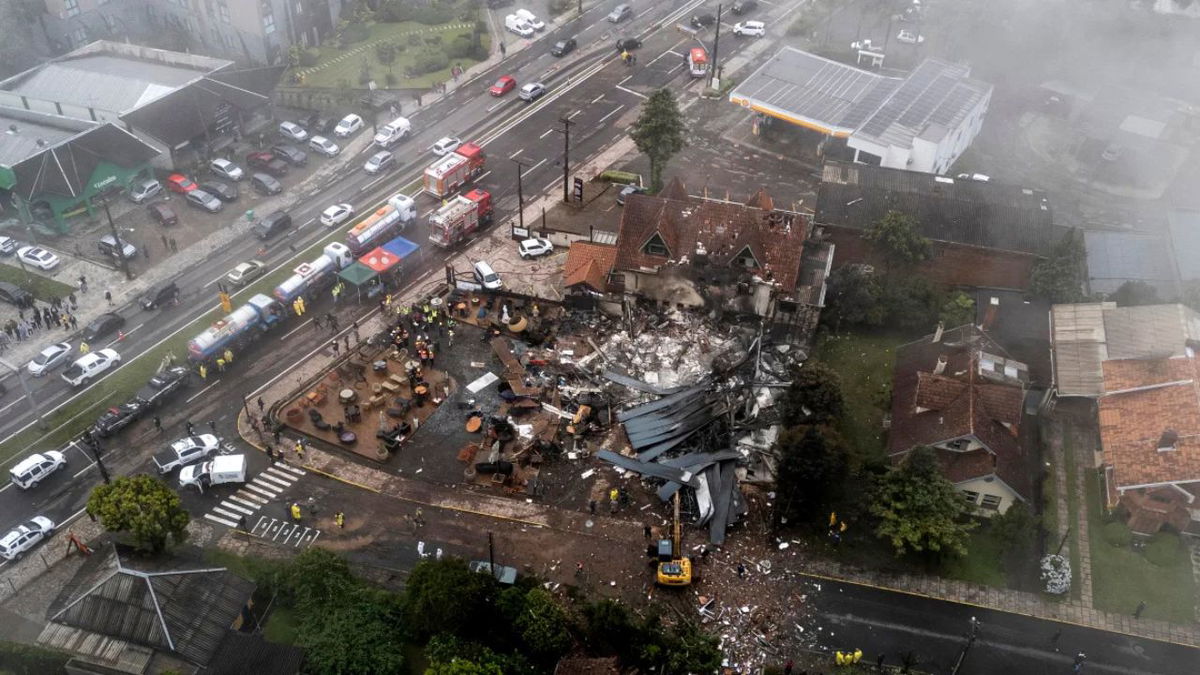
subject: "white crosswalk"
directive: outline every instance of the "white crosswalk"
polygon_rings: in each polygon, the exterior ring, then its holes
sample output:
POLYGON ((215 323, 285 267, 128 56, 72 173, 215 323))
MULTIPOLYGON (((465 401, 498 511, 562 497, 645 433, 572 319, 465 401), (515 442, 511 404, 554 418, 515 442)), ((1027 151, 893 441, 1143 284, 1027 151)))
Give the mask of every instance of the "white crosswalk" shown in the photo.
POLYGON ((243 486, 238 491, 204 514, 205 520, 231 527, 237 527, 239 519, 246 517, 247 519, 306 474, 304 470, 282 463, 278 463, 271 466, 243 486))

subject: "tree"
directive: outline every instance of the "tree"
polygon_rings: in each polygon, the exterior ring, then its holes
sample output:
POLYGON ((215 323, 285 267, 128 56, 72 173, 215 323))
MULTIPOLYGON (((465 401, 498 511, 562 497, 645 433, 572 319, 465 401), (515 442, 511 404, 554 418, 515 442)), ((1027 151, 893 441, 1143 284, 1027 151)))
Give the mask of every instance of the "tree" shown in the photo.
POLYGON ((717 672, 721 665, 722 655, 716 638, 699 629, 694 623, 683 621, 673 627, 666 642, 661 672, 665 675, 690 675, 694 673, 708 673, 717 672))
POLYGON ((533 675, 537 672, 518 650, 503 655, 483 645, 446 634, 440 634, 433 637, 425 647, 425 656, 430 660, 430 666, 425 675, 533 675))
POLYGON ((399 601, 393 594, 359 585, 343 595, 331 598, 316 611, 306 611, 298 628, 297 645, 305 649, 305 671, 313 673, 388 673, 403 672, 403 642, 396 637, 397 626, 402 625, 399 601))
POLYGON ((1125 282, 1110 295, 1107 300, 1115 302, 1121 307, 1159 304, 1161 301, 1158 296, 1156 288, 1148 283, 1140 280, 1130 280, 1125 282))
POLYGON ((110 532, 129 532, 137 548, 158 553, 165 549, 169 538, 178 545, 186 538, 189 515, 182 506, 179 494, 158 477, 143 475, 119 477, 111 483, 98 486, 91 493, 86 508, 88 514, 99 518, 102 525, 110 532))
POLYGON ((918 233, 918 223, 909 215, 894 210, 888 212, 867 231, 864 237, 885 260, 885 267, 889 272, 895 267, 906 267, 926 259, 930 256, 930 242, 918 233))
POLYGON ((632 126, 630 133, 639 151, 647 156, 650 162, 651 188, 655 193, 663 187, 662 175, 665 166, 672 156, 678 153, 685 145, 685 128, 682 117, 673 94, 669 89, 664 88, 656 91, 643 103, 641 113, 638 119, 632 126))
POLYGON ((544 663, 553 663, 570 649, 572 642, 571 636, 567 629, 567 616, 554 597, 542 588, 533 588, 526 593, 524 599, 524 609, 516 619, 515 624, 525 645, 538 660, 544 663))
POLYGON ((961 555, 966 553, 965 541, 968 534, 977 524, 966 519, 966 504, 957 489, 941 473, 934 449, 924 446, 919 446, 911 450, 903 463, 886 474, 878 481, 875 495, 871 505, 871 513, 880 520, 875 531, 879 537, 889 540, 898 557, 911 551, 936 555, 951 553, 961 555))
POLYGON ((906 330, 931 330, 938 320, 939 312, 943 297, 942 293, 925 278, 913 275, 892 274, 881 286, 879 300, 885 316, 885 325, 906 330))
POLYGON ((354 590, 360 582, 353 576, 345 559, 333 552, 325 549, 310 547, 297 556, 288 566, 284 573, 283 584, 296 606, 303 611, 320 612, 323 607, 335 602, 354 590))
POLYGON ((1085 253, 1081 239, 1072 228, 1056 245, 1048 257, 1036 263, 1031 273, 1030 288, 1032 292, 1056 304, 1079 302, 1085 298, 1082 291, 1083 281, 1083 269, 1085 253))
MULTIPOLYGON (((1004 513, 994 515, 991 519, 990 526, 997 539, 1004 543, 1004 555, 1007 562, 1011 563, 1022 560, 1033 549, 1040 519, 1032 513, 1026 503, 1018 500, 1012 504, 1004 513)), ((1014 564, 1005 564, 1009 569, 1015 568, 1014 564)))
POLYGON ((939 319, 947 329, 973 323, 975 315, 975 304, 972 297, 960 291, 955 291, 950 294, 942 305, 939 314, 939 319))
POLYGON ((777 522, 794 519, 809 520, 821 513, 844 480, 847 469, 847 458, 844 448, 837 444, 829 442, 818 428, 812 426, 805 428, 794 428, 783 431, 776 444, 779 460, 776 471, 777 495, 775 513, 777 522))
POLYGON ((839 375, 830 367, 814 359, 810 359, 792 370, 792 381, 783 397, 782 406, 782 420, 785 426, 794 426, 800 424, 827 424, 842 416, 844 409, 844 399, 839 375))
POLYGON ((843 323, 852 326, 877 327, 883 324, 885 317, 885 310, 880 301, 881 290, 879 281, 875 274, 857 266, 843 266, 830 275, 827 292, 827 305, 821 314, 821 320, 833 328, 835 332, 840 330, 843 323))
POLYGON ((45 3, 39 3, 35 0, 14 0, 0 3, 0 77, 7 77, 25 70, 34 65, 41 59, 32 39, 35 33, 40 14, 46 11, 45 3))
POLYGON ((423 640, 439 633, 446 633, 465 637, 477 631, 479 625, 489 625, 494 615, 492 609, 495 605, 497 585, 492 576, 471 571, 463 560, 450 558, 439 561, 425 560, 416 565, 409 577, 404 600, 405 625, 415 638, 423 640))

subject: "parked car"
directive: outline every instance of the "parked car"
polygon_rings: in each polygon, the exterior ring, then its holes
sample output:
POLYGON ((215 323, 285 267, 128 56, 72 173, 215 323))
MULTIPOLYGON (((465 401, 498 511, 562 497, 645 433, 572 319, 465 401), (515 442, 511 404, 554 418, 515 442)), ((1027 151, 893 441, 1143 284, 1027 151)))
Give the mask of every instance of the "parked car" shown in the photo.
POLYGON ((631 5, 627 4, 621 4, 612 10, 607 17, 608 22, 617 23, 631 17, 633 13, 631 5))
POLYGON ((172 226, 178 224, 178 216, 168 204, 162 202, 150 204, 147 208, 152 219, 163 227, 172 226))
POLYGON ((43 516, 35 516, 30 520, 17 526, 0 538, 0 556, 7 560, 19 559, 23 554, 51 535, 55 526, 54 522, 43 516))
POLYGON ((62 379, 72 386, 85 385, 111 368, 120 363, 121 359, 120 355, 113 349, 103 349, 85 355, 74 362, 61 374, 62 379))
POLYGON ((734 14, 741 15, 745 14, 757 8, 758 4, 757 0, 736 0, 732 5, 731 10, 734 14))
POLYGON ((533 26, 526 20, 513 14, 505 16, 505 28, 511 32, 521 37, 527 38, 532 37, 535 33, 533 26))
POLYGON ((153 460, 160 474, 166 474, 179 467, 208 459, 217 454, 217 450, 220 446, 219 440, 214 434, 203 434, 177 440, 170 445, 168 449, 153 456, 153 460))
POLYGON ((394 163, 394 158, 391 152, 385 151, 380 151, 371 156, 364 165, 364 170, 369 174, 373 175, 392 168, 394 163))
POLYGON ((336 227, 351 218, 354 214, 354 209, 352 205, 348 203, 339 203, 331 206, 324 210, 320 217, 321 224, 327 227, 336 227))
POLYGON ((294 146, 286 144, 277 144, 270 147, 270 152, 278 158, 283 160, 292 166, 301 167, 307 165, 307 153, 294 146))
POLYGON ((513 14, 519 18, 523 19, 538 32, 545 29, 546 25, 543 21, 537 18, 533 13, 526 9, 517 9, 513 14))
POLYGON ((288 174, 289 170, 288 164, 283 160, 276 157, 273 153, 267 152, 254 152, 246 155, 246 160, 249 167, 275 177, 282 177, 288 174))
POLYGON ((310 135, 326 134, 331 133, 337 124, 337 120, 318 111, 314 111, 305 118, 300 121, 300 125, 308 131, 310 135))
POLYGON ((487 290, 498 290, 502 288, 503 284, 500 277, 486 261, 479 261, 474 264, 472 269, 475 280, 487 290))
POLYGON ((245 176, 243 169, 227 159, 222 158, 212 159, 209 165, 210 171, 215 175, 221 178, 235 182, 242 180, 245 176))
POLYGON ((546 86, 539 82, 535 82, 524 85, 520 90, 518 95, 520 99, 531 102, 539 98, 546 93, 546 86))
POLYGON ((185 195, 185 200, 188 205, 197 208, 202 209, 211 213, 217 213, 223 209, 223 202, 212 194, 201 189, 197 189, 190 192, 185 195))
POLYGON ((638 49, 642 46, 642 42, 636 38, 620 38, 615 42, 616 49, 620 52, 638 49))
POLYGON ((102 236, 97 242, 97 247, 100 253, 118 260, 122 258, 127 259, 133 259, 137 257, 138 251, 137 247, 131 243, 124 240, 119 240, 110 234, 102 236))
POLYGON ((577 46, 577 42, 575 38, 566 38, 555 43, 551 50, 550 54, 557 57, 561 57, 575 50, 577 46))
POLYGON ((150 310, 170 305, 178 304, 179 300, 180 292, 175 281, 168 281, 150 289, 139 299, 139 303, 142 308, 146 310, 150 310))
POLYGON ((365 125, 362 117, 356 114, 348 114, 338 123, 334 130, 334 135, 340 138, 346 138, 360 131, 365 125))
POLYGON ((224 202, 231 202, 237 200, 239 193, 236 183, 232 184, 219 181, 212 180, 201 183, 199 187, 202 191, 209 193, 224 202))
POLYGON ((23 489, 31 489, 35 487, 44 479, 57 471, 66 467, 66 457, 61 451, 49 450, 41 453, 36 453, 23 460, 10 470, 10 479, 13 484, 23 489))
POLYGON ((290 141, 303 142, 307 140, 309 136, 308 132, 302 127, 294 122, 284 121, 279 124, 278 131, 280 136, 290 141))
POLYGON ((116 433, 138 419, 144 411, 144 404, 136 400, 132 400, 123 404, 109 408, 97 418, 89 430, 101 437, 107 437, 116 433))
POLYGON ((19 242, 14 238, 6 236, 0 236, 0 255, 6 256, 14 254, 19 246, 19 242))
POLYGON ((89 323, 85 328, 83 332, 83 340, 90 343, 115 331, 124 325, 126 321, 124 317, 117 313, 113 312, 107 312, 98 316, 89 323))
POLYGON ((225 279, 234 286, 242 287, 261 276, 267 271, 267 265, 263 261, 257 260, 251 260, 247 262, 240 263, 227 273, 225 279))
POLYGON ((26 246, 19 249, 16 256, 25 264, 46 271, 52 270, 58 266, 61 262, 57 255, 39 247, 35 246, 26 246))
POLYGON ((438 156, 443 156, 452 152, 462 145, 462 141, 456 137, 443 137, 434 143, 431 147, 432 152, 438 156))
POLYGON ((273 195, 281 193, 283 189, 282 185, 273 176, 263 173, 254 173, 251 177, 251 187, 257 192, 262 195, 273 195))
POLYGON ((0 300, 8 303, 20 308, 30 307, 34 304, 35 300, 32 294, 16 285, 10 282, 0 281, 0 300))
MULTIPOLYGON (((501 96, 516 88, 516 80, 511 76, 506 75, 500 77, 489 90, 490 95, 497 97, 501 96)), ((433 152, 437 153, 436 148, 433 152)))
POLYGON ((155 374, 147 382, 135 395, 134 399, 144 404, 146 410, 158 408, 163 403, 189 384, 191 370, 185 366, 173 366, 155 374))
POLYGON ((743 37, 761 37, 765 35, 765 24, 760 21, 747 21, 737 23, 733 28, 734 34, 743 37))
POLYGON ((127 193, 129 199, 135 203, 140 204, 162 193, 163 189, 163 185, 156 180, 151 179, 142 181, 130 187, 127 193))
POLYGON ((33 358, 27 365, 28 372, 35 377, 41 377, 68 360, 73 351, 70 342, 60 342, 46 347, 33 358))
POLYGON ((519 242, 518 249, 519 256, 523 259, 535 258, 553 252, 553 244, 547 239, 539 237, 535 237, 519 242))
POLYGON ((252 230, 257 237, 263 240, 269 239, 289 229, 292 225, 292 219, 288 214, 281 210, 277 210, 269 214, 263 218, 253 226, 252 230))
POLYGON ((618 194, 616 200, 618 204, 623 205, 628 197, 633 194, 642 194, 646 192, 646 188, 638 185, 628 184, 618 194))
POLYGON ((309 147, 314 151, 327 157, 333 157, 340 153, 341 147, 331 140, 323 136, 314 136, 309 142, 309 147))
POLYGON ((902 43, 909 44, 920 44, 924 42, 924 36, 907 29, 903 29, 899 31, 896 40, 902 43))
POLYGON ((698 29, 705 28, 712 26, 716 23, 716 18, 713 14, 705 13, 706 14, 693 15, 690 20, 690 25, 694 28, 698 29))
POLYGON ((168 176, 166 184, 167 189, 177 193, 184 194, 192 190, 198 189, 196 183, 182 173, 174 173, 168 176))

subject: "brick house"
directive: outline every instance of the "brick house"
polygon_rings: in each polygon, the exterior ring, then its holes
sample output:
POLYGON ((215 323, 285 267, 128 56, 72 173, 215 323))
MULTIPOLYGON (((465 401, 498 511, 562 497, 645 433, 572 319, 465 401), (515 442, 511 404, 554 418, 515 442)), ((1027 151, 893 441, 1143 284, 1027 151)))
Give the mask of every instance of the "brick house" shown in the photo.
POLYGON ((1005 512, 1016 500, 1031 501, 1037 465, 1032 456, 1033 446, 1022 434, 1023 403, 1029 378, 1027 365, 1010 359, 1004 349, 977 327, 970 325, 934 333, 898 348, 894 372, 888 451, 891 461, 899 464, 915 446, 930 446, 936 451, 943 473, 982 516, 1005 512))
POLYGON ((1016 186, 828 160, 824 165, 813 220, 837 250, 836 266, 857 263, 880 264, 870 245, 861 235, 892 210, 914 217, 922 235, 932 242, 932 257, 916 266, 915 271, 931 281, 946 285, 1026 290, 1034 264, 1048 254, 1070 229, 1053 225, 1053 214, 1044 192, 1016 186))

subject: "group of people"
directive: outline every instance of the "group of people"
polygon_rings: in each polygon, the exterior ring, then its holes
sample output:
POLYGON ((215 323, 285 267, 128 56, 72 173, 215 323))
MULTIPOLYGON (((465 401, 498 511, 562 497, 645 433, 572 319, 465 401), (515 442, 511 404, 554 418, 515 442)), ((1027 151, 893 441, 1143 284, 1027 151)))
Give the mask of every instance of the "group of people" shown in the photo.
POLYGON ((0 341, 0 348, 4 347, 13 340, 24 341, 33 337, 38 331, 62 328, 68 332, 78 329, 78 321, 74 313, 79 308, 75 293, 70 293, 67 299, 52 297, 47 305, 39 308, 36 301, 28 308, 18 307, 18 319, 10 319, 4 323, 3 330, 4 340, 0 341))

